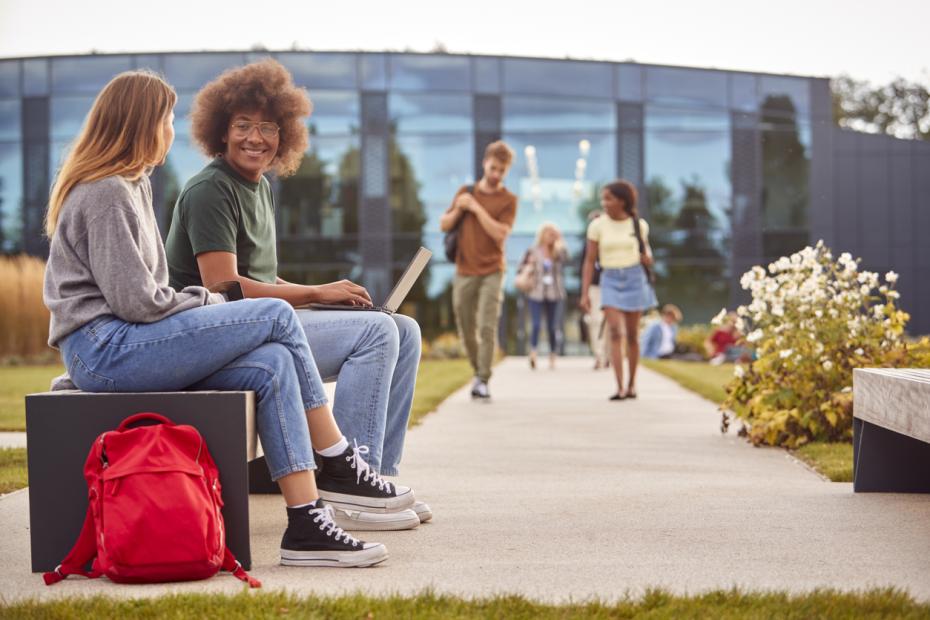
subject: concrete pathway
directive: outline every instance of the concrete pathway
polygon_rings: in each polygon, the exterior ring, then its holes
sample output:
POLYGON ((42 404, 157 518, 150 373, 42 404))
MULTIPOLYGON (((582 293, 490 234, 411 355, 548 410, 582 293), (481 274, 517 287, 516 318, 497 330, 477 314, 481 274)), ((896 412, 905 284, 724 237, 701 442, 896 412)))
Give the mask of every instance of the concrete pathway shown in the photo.
MULTIPOLYGON (((529 371, 524 358, 508 358, 495 370, 492 404, 471 403, 466 390, 458 392, 409 435, 402 479, 433 507, 436 520, 413 531, 370 535, 388 545, 392 558, 378 568, 353 570, 283 568, 277 565, 277 549, 285 517, 279 497, 252 497, 253 572, 269 588, 287 588, 301 593, 332 594, 356 590, 371 594, 413 594, 426 589, 472 597, 514 592, 543 601, 614 599, 655 585, 690 594, 716 588, 784 589, 801 592, 824 586, 847 590, 889 585, 904 588, 920 600, 930 599, 930 495, 853 494, 850 484, 828 483, 780 450, 753 448, 733 435, 720 435, 717 407, 658 375, 643 371, 637 401, 608 403, 613 383, 606 372, 592 372, 587 358, 562 360, 558 371, 529 371)), ((72 579, 50 588, 29 572, 28 499, 25 490, 0 500, 0 525, 7 534, 0 541, 5 570, 0 572, 0 590, 6 598, 86 595, 145 596, 170 591, 237 592, 241 585, 228 575, 199 583, 138 587, 72 579)))
POLYGON ((26 432, 0 432, 0 448, 26 448, 26 432))

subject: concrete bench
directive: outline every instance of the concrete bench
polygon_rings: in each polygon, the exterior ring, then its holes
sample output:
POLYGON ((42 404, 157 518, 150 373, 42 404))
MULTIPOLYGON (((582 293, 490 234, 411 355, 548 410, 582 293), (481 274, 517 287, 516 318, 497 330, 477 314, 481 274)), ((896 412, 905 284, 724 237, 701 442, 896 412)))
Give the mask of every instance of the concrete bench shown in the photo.
POLYGON ((853 380, 854 402, 854 492, 869 492, 930 493, 930 370, 876 368, 872 369, 855 369, 853 380))
POLYGON ((53 570, 71 549, 82 527, 87 507, 87 487, 83 475, 84 464, 93 442, 100 433, 115 429, 123 419, 137 412, 157 412, 179 424, 191 424, 202 434, 220 471, 224 503, 223 511, 228 545, 247 571, 251 567, 248 500, 250 487, 259 492, 275 492, 278 486, 270 480, 257 437, 253 392, 89 393, 77 391, 58 391, 27 395, 26 404, 32 568, 33 572, 53 570))

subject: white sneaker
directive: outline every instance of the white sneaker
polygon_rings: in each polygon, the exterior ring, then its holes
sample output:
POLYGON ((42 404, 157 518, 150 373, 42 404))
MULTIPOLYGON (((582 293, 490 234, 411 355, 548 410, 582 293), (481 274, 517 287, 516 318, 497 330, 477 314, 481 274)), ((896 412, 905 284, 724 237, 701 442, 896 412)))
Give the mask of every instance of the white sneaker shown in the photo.
POLYGON ((416 501, 412 509, 417 516, 420 523, 426 522, 432 519, 433 514, 428 504, 422 501, 416 501))
POLYGON ((414 529, 421 523, 421 519, 413 509, 405 509, 397 512, 385 513, 378 513, 353 510, 336 507, 335 512, 335 523, 344 530, 365 531, 390 531, 414 529))
POLYGON ((471 391, 471 395, 473 399, 488 400, 490 397, 488 386, 486 382, 476 378, 471 391))

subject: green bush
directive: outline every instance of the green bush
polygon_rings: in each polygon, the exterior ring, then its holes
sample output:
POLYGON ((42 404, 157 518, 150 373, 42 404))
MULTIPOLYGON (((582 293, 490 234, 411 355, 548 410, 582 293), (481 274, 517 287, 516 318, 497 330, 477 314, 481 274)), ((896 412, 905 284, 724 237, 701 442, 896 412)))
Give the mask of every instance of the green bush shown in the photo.
POLYGON ((695 353, 706 359, 707 357, 704 343, 710 335, 713 328, 709 325, 703 324, 694 324, 696 325, 681 326, 678 331, 676 339, 676 344, 682 353, 695 353))
POLYGON ((422 344, 422 355, 423 359, 456 359, 464 357, 464 349, 457 334, 449 332, 441 335, 430 341, 424 341, 422 344))
POLYGON ((888 272, 881 283, 876 273, 858 270, 858 261, 845 252, 835 262, 829 249, 821 242, 789 257, 784 257, 764 268, 755 266, 741 278, 741 286, 752 293, 752 303, 738 308, 738 326, 759 357, 748 365, 736 365, 724 405, 744 421, 751 442, 795 448, 812 441, 849 441, 852 434, 852 369, 859 367, 926 366, 930 359, 930 343, 925 339, 910 344, 902 335, 910 315, 897 308, 898 292, 893 289, 898 274, 888 272))

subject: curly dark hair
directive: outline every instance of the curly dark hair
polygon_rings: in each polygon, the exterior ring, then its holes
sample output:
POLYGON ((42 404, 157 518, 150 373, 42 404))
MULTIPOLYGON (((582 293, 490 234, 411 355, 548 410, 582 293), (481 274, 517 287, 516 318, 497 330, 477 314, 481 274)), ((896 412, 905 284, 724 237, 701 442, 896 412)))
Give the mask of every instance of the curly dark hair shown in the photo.
POLYGON ((279 146, 271 167, 280 177, 295 173, 309 142, 305 120, 312 112, 312 104, 306 90, 295 86, 291 75, 285 67, 270 57, 261 61, 228 70, 202 88, 196 95, 190 115, 192 137, 206 155, 214 157, 225 152, 227 144, 223 141, 233 114, 258 110, 270 115, 280 127, 279 146))

